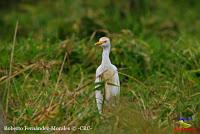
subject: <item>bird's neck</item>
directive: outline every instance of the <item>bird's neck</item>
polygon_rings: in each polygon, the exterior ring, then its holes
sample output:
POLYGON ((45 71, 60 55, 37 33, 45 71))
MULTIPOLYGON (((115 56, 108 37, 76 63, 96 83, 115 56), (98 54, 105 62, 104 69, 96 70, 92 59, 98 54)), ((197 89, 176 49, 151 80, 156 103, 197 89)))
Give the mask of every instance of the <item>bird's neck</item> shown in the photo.
POLYGON ((107 48, 103 48, 102 59, 102 60, 101 64, 105 66, 111 64, 111 62, 109 56, 110 51, 110 47, 105 47, 107 48))

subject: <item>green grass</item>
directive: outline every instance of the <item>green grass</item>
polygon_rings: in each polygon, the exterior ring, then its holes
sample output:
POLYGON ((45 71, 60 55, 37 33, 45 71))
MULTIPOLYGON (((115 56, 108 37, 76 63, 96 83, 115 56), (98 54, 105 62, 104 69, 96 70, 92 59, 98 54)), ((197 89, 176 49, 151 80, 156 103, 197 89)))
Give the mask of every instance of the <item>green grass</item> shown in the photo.
MULTIPOLYGON (((89 131, 70 131, 70 133, 100 133, 145 134, 149 133, 154 134, 164 133, 171 134, 179 117, 193 117, 191 123, 193 127, 200 127, 200 121, 200 43, 199 39, 200 37, 199 2, 194 0, 189 2, 185 0, 178 0, 175 2, 171 0, 164 1, 132 0, 123 1, 115 0, 104 1, 98 0, 94 2, 91 0, 84 1, 78 0, 58 0, 54 2, 47 1, 39 2, 19 2, 7 9, 3 8, 0 13, 0 24, 2 24, 0 31, 0 99, 2 106, 6 126, 77 126, 88 125, 93 128, 89 131), (94 80, 95 72, 101 61, 101 49, 93 46, 100 36, 109 36, 111 39, 112 47, 110 56, 112 63, 118 67, 120 73, 121 93, 121 101, 118 108, 114 109, 106 113, 105 117, 100 117, 96 107, 94 95, 94 80), (18 19, 19 24, 13 59, 12 72, 15 76, 8 80, 11 51, 15 26, 18 19)), ((43 131, 17 131, 17 133, 46 133, 43 131)), ((11 133, 14 131, 6 131, 6 133, 11 133)))

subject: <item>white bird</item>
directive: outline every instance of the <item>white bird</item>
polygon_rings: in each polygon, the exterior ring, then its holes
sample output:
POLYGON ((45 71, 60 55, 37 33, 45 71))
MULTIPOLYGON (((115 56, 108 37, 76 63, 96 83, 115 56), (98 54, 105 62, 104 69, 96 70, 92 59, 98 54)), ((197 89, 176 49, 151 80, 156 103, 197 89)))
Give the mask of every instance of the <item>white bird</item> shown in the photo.
POLYGON ((111 63, 109 56, 111 46, 109 38, 105 37, 101 37, 97 43, 94 44, 103 48, 102 59, 101 65, 97 68, 96 73, 96 78, 95 83, 104 82, 105 82, 104 93, 104 95, 101 90, 98 90, 99 85, 96 85, 95 88, 96 89, 95 94, 97 106, 98 110, 101 115, 102 111, 102 106, 104 99, 108 102, 110 102, 112 98, 116 98, 120 93, 120 84, 117 67, 111 63))

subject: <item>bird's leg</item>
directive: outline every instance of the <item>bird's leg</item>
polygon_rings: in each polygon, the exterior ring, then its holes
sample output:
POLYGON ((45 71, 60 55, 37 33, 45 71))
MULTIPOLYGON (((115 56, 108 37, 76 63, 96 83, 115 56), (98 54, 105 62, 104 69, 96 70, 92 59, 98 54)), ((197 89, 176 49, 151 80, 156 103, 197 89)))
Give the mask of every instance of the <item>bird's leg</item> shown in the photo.
MULTIPOLYGON (((103 91, 100 90, 96 90, 95 93, 96 101, 98 110, 100 114, 102 114, 102 110, 103 100, 103 96, 101 92, 103 91)), ((98 78, 100 77, 96 78, 95 83, 100 82, 100 78, 98 78)), ((99 85, 97 85, 96 84, 95 89, 99 88, 99 85)))
POLYGON ((119 96, 113 96, 113 106, 115 106, 119 105, 119 96))
POLYGON ((100 90, 96 90, 95 93, 97 106, 98 110, 101 115, 102 112, 102 108, 103 100, 103 96, 100 90))

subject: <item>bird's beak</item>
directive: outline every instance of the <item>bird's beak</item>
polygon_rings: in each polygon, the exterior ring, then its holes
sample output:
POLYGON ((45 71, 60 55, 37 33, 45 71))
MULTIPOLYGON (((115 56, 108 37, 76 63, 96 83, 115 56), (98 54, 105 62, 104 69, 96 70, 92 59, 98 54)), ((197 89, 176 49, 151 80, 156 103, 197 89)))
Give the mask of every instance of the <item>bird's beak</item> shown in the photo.
POLYGON ((101 41, 99 41, 94 44, 98 46, 99 46, 103 44, 105 42, 101 41))

